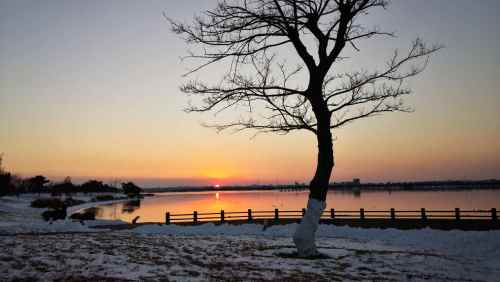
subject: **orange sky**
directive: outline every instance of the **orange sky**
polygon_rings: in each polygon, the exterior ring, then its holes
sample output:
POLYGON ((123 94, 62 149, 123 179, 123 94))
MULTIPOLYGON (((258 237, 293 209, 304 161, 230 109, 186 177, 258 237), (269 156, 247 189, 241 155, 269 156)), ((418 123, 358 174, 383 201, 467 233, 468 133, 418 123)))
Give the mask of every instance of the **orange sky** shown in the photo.
MULTIPOLYGON (((171 33, 161 14, 163 10, 171 17, 188 20, 196 13, 213 6, 214 1, 193 2, 155 1, 144 3, 133 1, 87 1, 83 2, 55 1, 27 4, 22 1, 2 1, 0 6, 0 152, 4 153, 4 164, 7 169, 25 176, 44 174, 56 180, 68 175, 76 179, 133 179, 150 186, 166 185, 209 184, 287 183, 308 181, 313 174, 316 155, 314 137, 306 132, 283 136, 263 135, 251 139, 252 134, 218 134, 212 130, 202 127, 200 123, 217 119, 213 114, 187 114, 182 111, 190 100, 177 89, 184 80, 181 76, 189 67, 178 59, 187 53, 185 43, 171 33)), ((442 43, 447 47, 433 58, 427 70, 409 83, 416 93, 405 101, 416 109, 410 114, 396 113, 357 122, 336 132, 334 180, 346 180, 356 177, 369 181, 500 178, 500 96, 496 87, 500 73, 500 38, 498 32, 498 1, 484 1, 482 6, 460 0, 452 7, 440 1, 430 1, 424 8, 417 0, 392 4, 386 12, 371 15, 366 21, 395 30, 401 36, 390 42, 377 42, 355 53, 359 61, 345 66, 357 68, 360 61, 367 69, 383 62, 377 58, 386 58, 395 47, 406 47, 413 38, 420 36, 430 42, 442 43), (463 21, 463 11, 468 11, 467 21, 463 21)), ((203 78, 217 78, 217 71, 203 78)))

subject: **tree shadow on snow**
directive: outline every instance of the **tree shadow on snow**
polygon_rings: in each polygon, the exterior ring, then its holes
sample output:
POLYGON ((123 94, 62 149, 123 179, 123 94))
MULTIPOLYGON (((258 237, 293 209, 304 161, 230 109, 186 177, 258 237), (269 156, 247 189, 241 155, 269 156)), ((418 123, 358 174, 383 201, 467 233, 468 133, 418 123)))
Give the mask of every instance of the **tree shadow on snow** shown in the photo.
POLYGON ((297 252, 295 251, 293 252, 279 252, 275 253, 276 256, 284 258, 295 259, 304 259, 308 260, 325 259, 331 259, 332 257, 322 253, 318 253, 317 255, 305 257, 299 256, 297 252))

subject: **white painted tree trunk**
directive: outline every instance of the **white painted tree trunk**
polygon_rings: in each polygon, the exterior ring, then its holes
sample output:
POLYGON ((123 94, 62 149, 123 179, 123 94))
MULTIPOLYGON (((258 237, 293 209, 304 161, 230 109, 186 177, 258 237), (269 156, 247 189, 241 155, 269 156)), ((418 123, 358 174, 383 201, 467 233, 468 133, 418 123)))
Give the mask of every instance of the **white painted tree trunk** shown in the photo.
POLYGON ((315 237, 316 231, 318 227, 320 218, 326 206, 326 202, 317 200, 318 199, 309 198, 306 212, 297 228, 293 237, 293 240, 297 248, 298 254, 301 257, 305 257, 314 256, 318 254, 315 243, 315 237))

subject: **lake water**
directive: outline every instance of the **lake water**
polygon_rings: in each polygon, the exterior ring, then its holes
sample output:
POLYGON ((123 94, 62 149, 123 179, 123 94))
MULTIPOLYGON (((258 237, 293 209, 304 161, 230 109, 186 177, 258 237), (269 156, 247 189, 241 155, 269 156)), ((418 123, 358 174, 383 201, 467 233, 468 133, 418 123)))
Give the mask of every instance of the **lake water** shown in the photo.
MULTIPOLYGON (((197 212, 246 211, 250 208, 254 211, 265 210, 273 210, 277 208, 281 210, 300 210, 307 205, 308 191, 291 192, 271 191, 247 191, 241 192, 219 191, 211 192, 173 193, 158 193, 151 197, 136 201, 117 203, 100 207, 97 215, 98 219, 118 219, 129 222, 137 216, 141 216, 139 222, 164 222, 167 210, 172 214, 197 212)), ((399 210, 417 210, 424 208, 431 210, 451 210, 455 208, 466 210, 479 209, 484 210, 494 208, 500 209, 500 190, 469 190, 465 191, 398 191, 394 192, 380 191, 364 191, 359 194, 355 194, 351 192, 329 191, 327 199, 327 209, 334 208, 338 210, 358 210, 362 207, 366 210, 388 210, 392 208, 399 210)))

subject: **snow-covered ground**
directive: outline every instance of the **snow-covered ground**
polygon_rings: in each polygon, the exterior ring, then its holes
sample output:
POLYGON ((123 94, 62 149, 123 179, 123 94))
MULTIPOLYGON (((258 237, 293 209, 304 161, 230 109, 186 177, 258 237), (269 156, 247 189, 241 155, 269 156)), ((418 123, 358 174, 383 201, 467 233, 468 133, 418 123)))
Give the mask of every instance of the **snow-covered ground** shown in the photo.
MULTIPOLYGON (((0 235, 5 234, 34 233, 65 232, 88 232, 105 231, 103 230, 98 230, 88 227, 92 226, 106 224, 124 224, 124 222, 116 221, 87 221, 84 226, 78 222, 74 222, 70 220, 62 221, 56 221, 51 224, 43 220, 41 213, 47 209, 35 208, 30 207, 31 202, 38 198, 46 198, 50 196, 42 194, 39 197, 38 194, 22 194, 18 197, 12 196, 0 198, 0 235)), ((71 198, 79 200, 86 201, 87 203, 75 206, 69 207, 67 211, 69 215, 80 210, 98 205, 115 202, 120 200, 101 202, 89 202, 96 194, 82 194, 74 194, 71 198)), ((124 196, 121 194, 109 194, 118 197, 124 196)))
MULTIPOLYGON (((213 231, 208 235, 178 231, 185 235, 167 235, 160 232, 146 233, 142 230, 96 233, 8 236, 0 236, 0 245, 4 247, 0 257, 0 280, 29 279, 36 281, 101 281, 106 278, 116 281, 130 280, 149 281, 360 281, 496 281, 500 274, 500 263, 497 257, 500 234, 484 234, 470 233, 471 239, 489 240, 490 252, 480 256, 473 251, 475 245, 463 246, 461 251, 447 249, 461 240, 443 231, 432 235, 438 243, 450 240, 455 243, 437 244, 431 248, 427 243, 423 249, 416 244, 405 245, 397 236, 392 240, 387 236, 395 235, 393 230, 372 230, 373 238, 367 238, 357 230, 338 229, 340 236, 318 236, 319 250, 330 258, 311 260, 288 257, 294 250, 290 237, 273 236, 277 233, 286 234, 294 226, 282 226, 273 231, 273 226, 266 235, 244 235, 222 231, 218 236, 213 231)), ((411 241, 423 234, 422 243, 426 238, 428 231, 418 232, 407 231, 411 241)), ((207 225, 207 229, 234 229, 227 226, 215 227, 207 225)), ((247 226, 246 230, 259 228, 247 226)), ((469 234, 459 234, 462 239, 469 234)))
MULTIPOLYGON (((500 281, 500 231, 442 231, 426 229, 421 230, 367 229, 321 225, 318 231, 317 243, 320 251, 328 257, 320 259, 300 259, 293 256, 294 249, 291 237, 296 225, 271 226, 265 230, 259 225, 251 224, 218 226, 210 223, 196 226, 154 225, 143 225, 132 230, 95 232, 85 232, 96 230, 85 226, 61 221, 60 233, 53 234, 5 235, 0 237, 0 281, 75 281, 281 281, 500 281)), ((0 199, 0 213, 6 210, 13 211, 15 206, 27 217, 39 214, 14 199, 0 199)), ((20 217, 10 215, 10 224, 24 224, 20 217)), ((0 231, 5 219, 5 213, 0 215, 0 231)))

